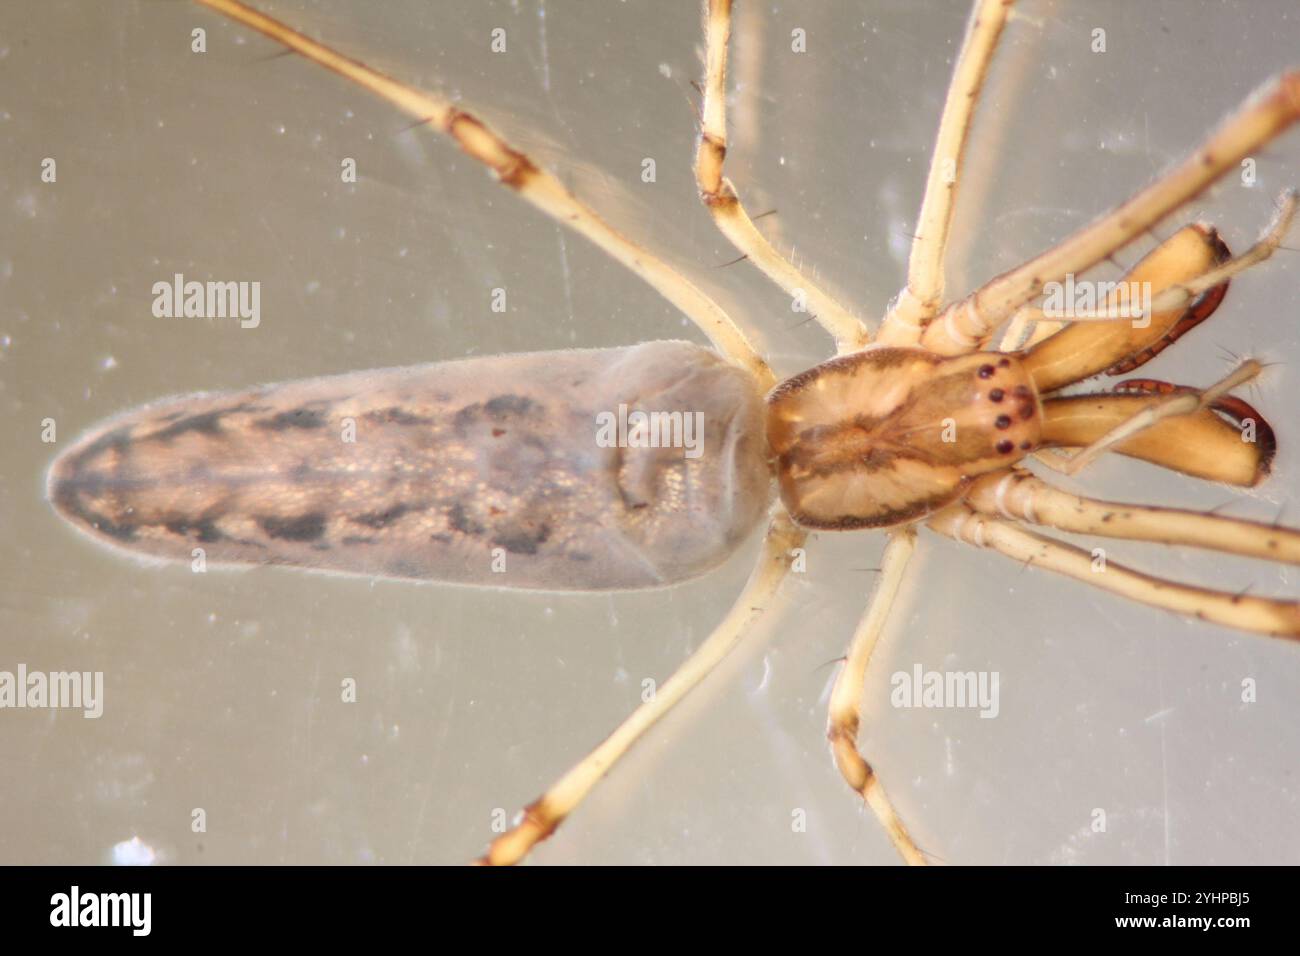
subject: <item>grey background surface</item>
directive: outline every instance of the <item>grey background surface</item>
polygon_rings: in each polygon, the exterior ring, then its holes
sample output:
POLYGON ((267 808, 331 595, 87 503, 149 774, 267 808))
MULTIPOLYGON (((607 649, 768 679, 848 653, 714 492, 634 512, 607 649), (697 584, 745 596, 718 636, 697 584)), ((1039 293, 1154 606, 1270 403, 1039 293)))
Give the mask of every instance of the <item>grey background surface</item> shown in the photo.
MULTIPOLYGON (((188 3, 17 3, 0 6, 0 665, 105 671, 105 715, 0 710, 0 862, 101 862, 132 837, 168 862, 462 862, 482 851, 497 808, 511 816, 636 705, 644 677, 662 680, 723 614, 747 573, 755 541, 706 578, 664 592, 563 598, 268 571, 192 573, 185 567, 146 567, 96 547, 59 522, 43 501, 43 472, 57 449, 40 442, 40 420, 55 417, 63 443, 108 414, 163 395, 469 355, 700 336, 640 282, 503 191, 456 150, 339 79, 188 3), (151 284, 180 271, 191 277, 261 281, 262 327, 151 316, 151 284), (509 288, 509 314, 488 310, 491 287, 509 288), (344 156, 360 163, 356 187, 338 182, 344 156), (339 703, 339 682, 356 678, 360 701, 339 703), (58 184, 38 180, 45 156, 57 158, 58 184), (189 52, 193 28, 207 29, 207 54, 189 52), (207 811, 207 833, 189 831, 194 807, 207 811)), ((862 743, 920 844, 953 863, 1300 863, 1300 647, 1184 621, 926 534, 912 583, 882 642, 870 677, 862 743), (889 675, 916 665, 999 672, 1001 714, 889 707, 889 675), (1258 702, 1240 701, 1244 678, 1258 681, 1258 702), (1107 832, 1090 832, 1094 807, 1106 810, 1107 832)), ((406 81, 461 97, 630 233, 682 266, 754 328, 783 376, 829 356, 829 341, 748 265, 714 268, 734 257, 696 201, 690 170, 701 32, 695 3, 393 3, 265 3, 277 16, 406 81), (507 29, 507 53, 487 53, 492 28, 507 29), (639 181, 643 158, 656 159, 657 182, 639 181)), ((1153 178, 1300 48, 1294 4, 1261 2, 1032 3, 1009 29, 978 124, 948 286, 953 295, 1036 252, 1153 178), (1107 53, 1089 52, 1095 27, 1107 30, 1107 53)), ((534 859, 538 862, 895 862, 888 842, 838 778, 823 740, 827 686, 872 585, 880 535, 819 535, 778 616, 645 740, 534 859)), ((750 207, 798 258, 875 321, 902 282, 903 260, 966 3, 743 4, 733 50, 731 175, 750 207), (789 52, 793 28, 807 30, 808 52, 789 52)), ((1079 485, 1099 494, 1270 519, 1296 494, 1300 255, 1290 251, 1235 283, 1219 314, 1148 368, 1153 376, 1203 385, 1227 370, 1222 347, 1279 361, 1253 395, 1283 441, 1273 481, 1250 493, 1205 485, 1115 457, 1096 465, 1079 485)), ((1300 136, 1293 134, 1258 157, 1258 185, 1229 182, 1185 212, 1215 222, 1242 249, 1270 216, 1274 194, 1300 179, 1300 136)), ((1119 542, 1107 554, 1171 576, 1274 594, 1300 593, 1294 569, 1119 542)))

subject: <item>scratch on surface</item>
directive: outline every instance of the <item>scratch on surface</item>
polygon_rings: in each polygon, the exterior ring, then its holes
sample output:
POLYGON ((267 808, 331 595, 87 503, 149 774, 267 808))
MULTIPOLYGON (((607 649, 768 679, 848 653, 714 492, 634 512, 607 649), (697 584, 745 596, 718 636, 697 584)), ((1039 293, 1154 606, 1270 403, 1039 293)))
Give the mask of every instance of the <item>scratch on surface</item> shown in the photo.
MULTIPOLYGON (((1161 745, 1161 761, 1163 804, 1164 842, 1164 865, 1170 865, 1170 824, 1168 791, 1167 724, 1162 718, 1159 722, 1161 745)), ((1162 717, 1173 709, 1164 707, 1163 679, 1157 669, 1159 696, 1161 704, 1161 710, 1151 718, 1146 719, 1148 723, 1155 717, 1162 717)))
POLYGON ((542 62, 542 83, 544 91, 549 95, 551 88, 550 81, 549 58, 545 20, 546 16, 545 5, 545 0, 539 0, 538 11, 539 44, 542 62))
POLYGON ((313 674, 311 692, 308 702, 308 709, 306 727, 306 737, 304 749, 306 762, 309 770, 312 761, 314 728, 320 699, 319 689, 321 676, 321 664, 317 659, 313 674))
POLYGON ((835 662, 835 666, 831 668, 828 675, 821 692, 818 697, 818 703, 824 706, 828 704, 835 684, 842 669, 845 661, 842 659, 835 662))
POLYGON ((422 795, 412 832, 413 836, 407 846, 407 864, 414 864, 417 860, 417 851, 421 846, 414 834, 423 834, 428 809, 435 792, 441 792, 441 782, 439 776, 441 758, 445 750, 445 745, 453 723, 452 719, 457 703, 453 683, 446 699, 446 703, 440 719, 434 724, 438 729, 432 752, 428 773, 422 783, 422 795))
POLYGON ((1164 708, 1150 715, 1144 719, 1144 722, 1148 724, 1161 720, 1166 716, 1173 712, 1174 708, 1164 708))
POLYGON ((555 228, 559 244, 565 298, 571 329, 576 325, 576 317, 574 312, 570 268, 567 253, 567 246, 563 228, 557 222, 555 228))
POLYGON ((767 689, 772 672, 770 654, 765 654, 763 660, 763 674, 757 686, 753 689, 753 693, 761 693, 767 689))

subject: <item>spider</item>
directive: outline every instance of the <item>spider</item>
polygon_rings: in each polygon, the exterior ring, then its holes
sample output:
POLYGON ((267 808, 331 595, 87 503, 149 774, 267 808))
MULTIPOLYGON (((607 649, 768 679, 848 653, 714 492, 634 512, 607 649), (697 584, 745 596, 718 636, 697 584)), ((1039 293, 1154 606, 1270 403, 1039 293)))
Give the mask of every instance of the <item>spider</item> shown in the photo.
MULTIPOLYGON (((882 581, 877 590, 879 601, 874 616, 868 616, 850 654, 849 665, 843 670, 834 695, 834 706, 839 716, 832 721, 832 737, 835 742, 837 758, 852 783, 856 783, 873 809, 884 821, 904 858, 918 863, 924 856, 902 829, 897 817, 890 808, 874 775, 862 776, 850 730, 862 689, 857 683, 882 617, 913 544, 913 536, 909 531, 895 529, 885 556, 882 581)), ((709 21, 708 47, 710 55, 710 68, 705 86, 704 117, 705 134, 698 168, 702 190, 712 209, 726 210, 729 203, 717 201, 722 185, 718 150, 714 149, 725 136, 725 122, 721 112, 723 100, 719 94, 722 82, 721 55, 725 48, 726 7, 718 3, 713 9, 709 21)), ((763 549, 765 572, 759 574, 750 588, 736 603, 743 618, 752 616, 751 608, 764 608, 770 603, 769 589, 775 585, 775 578, 789 561, 792 550, 802 542, 802 531, 789 524, 778 513, 763 549)), ((837 309, 821 296, 815 279, 801 274, 788 279, 787 284, 793 295, 795 282, 805 293, 812 292, 813 312, 839 340, 842 354, 855 354, 866 342, 848 321, 835 321, 837 309)), ((1008 534, 1003 525, 990 520, 982 525, 979 519, 964 518, 964 512, 951 508, 929 511, 919 516, 926 519, 939 531, 988 543, 988 538, 994 535, 1008 534)), ((766 385, 766 373, 755 354, 747 351, 729 331, 704 317, 703 325, 711 334, 719 348, 766 385)), ((525 817, 525 829, 511 832, 510 836, 494 845, 495 861, 511 862, 520 854, 511 848, 511 839, 523 838, 522 843, 527 846, 548 827, 548 821, 542 821, 537 833, 529 833, 528 824, 537 820, 535 816, 525 817)), ((1007 494, 1015 494, 1011 485, 1002 483, 1002 474, 995 469, 992 473, 999 483, 980 483, 961 489, 975 501, 993 500, 1007 506, 1007 494)), ((1000 4, 988 5, 980 19, 984 29, 972 32, 975 53, 964 54, 963 63, 979 62, 982 58, 978 51, 980 38, 996 36, 997 31, 988 26, 1002 12, 1000 4)), ((905 331, 900 331, 907 322, 904 314, 911 300, 905 296, 901 301, 902 309, 886 320, 881 336, 887 339, 895 335, 902 344, 910 344, 905 331)), ((1210 411, 1197 411, 1184 418, 1169 418, 1154 427, 1149 434, 1173 434, 1169 429, 1204 419, 1207 427, 1219 427, 1209 424, 1210 411)), ((1227 623, 1237 621, 1243 607, 1265 614, 1286 612, 1290 605, 1266 605, 1249 599, 1234 603, 1227 623)), ((1015 374, 1015 368, 1004 369, 1000 359, 992 363, 984 362, 971 366, 970 373, 980 378, 986 365, 993 369, 989 376, 998 383, 1003 375, 1015 374)), ((935 255, 924 250, 933 242, 934 229, 921 228, 913 261, 923 262, 935 255)), ((659 689, 648 713, 655 716, 673 703, 675 697, 670 684, 659 689)), ((760 262, 769 254, 742 237, 741 246, 752 262, 760 262)), ((1218 275, 1215 282, 1192 294, 1197 300, 1195 307, 1206 308, 1202 299, 1226 276, 1218 275)), ((1260 538, 1260 534, 1279 536, 1285 547, 1291 540, 1285 533, 1259 530, 1250 533, 1250 537, 1266 542, 1275 538, 1260 538)), ((1080 337, 1110 334, 1114 327, 1102 333, 1099 326, 1075 326, 1080 337)), ((1149 398, 1139 398, 1122 406, 1131 410, 1155 407, 1149 398)), ((828 526, 832 523, 805 512, 801 517, 807 526, 828 526)), ((1272 238, 1258 248, 1267 252, 1271 242, 1279 236, 1285 223, 1280 223, 1267 234, 1272 238)), ((1005 389, 1008 401, 1015 396, 1017 388, 1025 387, 1025 379, 1016 380, 1005 389)), ((800 492, 787 490, 786 500, 792 508, 798 507, 802 497, 800 492)), ((780 271, 784 260, 776 254, 766 260, 769 270, 780 271)), ((929 344, 956 352, 955 346, 945 345, 939 333, 932 329, 934 341, 929 344)), ((667 290, 682 293, 675 276, 664 279, 667 290)), ((1179 282, 1190 282, 1203 270, 1213 267, 1209 262, 1187 277, 1180 274, 1179 282)), ((1240 522, 1224 522, 1215 527, 1216 535, 1227 527, 1241 528, 1240 522)), ((427 100, 417 112, 417 119, 424 119, 429 115, 427 100)), ((515 180, 518 167, 503 170, 506 180, 515 180)), ((1164 273, 1157 272, 1157 286, 1170 283, 1164 273)), ((1116 240, 1116 245, 1127 245, 1129 240, 1136 237, 1125 232, 1122 243, 1116 240)), ((1161 405, 1166 411, 1187 410, 1183 406, 1161 405)), ((955 325, 951 339, 961 339, 960 327, 955 325)), ((705 663, 711 664, 707 643, 703 651, 705 663)), ((1002 438, 991 445, 999 455, 1002 438)), ((1014 449, 1038 451, 1038 444, 1030 438, 1031 449, 1014 449)), ((930 278, 918 281, 917 287, 922 289, 930 278)), ((1255 370, 1246 366, 1242 379, 1255 370)), ((1180 251, 1177 258, 1182 263, 1187 257, 1180 251)), ((699 310, 697 305, 686 308, 689 313, 699 310)), ((1219 605, 1213 605, 1209 612, 1217 614, 1219 605)), ((1034 416, 1042 414, 1042 409, 1033 408, 1034 416)), ((1122 578, 1122 572, 1111 570, 1115 577, 1122 578)), ((1284 203, 1282 210, 1283 220, 1288 209, 1284 203)), ((1211 399, 1217 402, 1221 396, 1211 395, 1211 399)), ((922 223, 933 222, 923 215, 922 223)), ((1012 543, 1023 539, 1012 537, 1012 543)), ((1166 449, 1161 454, 1174 454, 1166 449)), ((996 423, 1000 415, 990 420, 996 423)), ((1030 517, 1030 512, 1020 517, 1030 517)))

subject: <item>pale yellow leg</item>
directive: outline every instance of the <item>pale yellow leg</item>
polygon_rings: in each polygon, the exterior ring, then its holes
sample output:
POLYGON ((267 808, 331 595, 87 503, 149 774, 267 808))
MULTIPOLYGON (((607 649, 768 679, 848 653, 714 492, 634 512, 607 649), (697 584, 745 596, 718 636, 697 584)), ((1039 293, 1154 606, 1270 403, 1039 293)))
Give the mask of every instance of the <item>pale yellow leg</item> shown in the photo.
POLYGON ((1189 510, 1106 501, 1071 494, 1021 469, 982 476, 971 485, 964 500, 978 512, 1043 525, 1067 532, 1167 544, 1191 546, 1271 561, 1300 564, 1300 530, 1189 510))
POLYGON ((539 167, 477 118, 442 97, 412 88, 317 42, 237 0, 197 0, 216 11, 263 34, 324 67, 365 88, 411 116, 451 137, 463 151, 492 170, 500 182, 545 214, 577 232, 650 285, 694 322, 720 352, 753 374, 764 391, 774 385, 774 375, 738 325, 712 299, 659 258, 622 235, 573 194, 554 175, 539 167))
POLYGON ((1082 274, 1184 205, 1300 119, 1300 69, 1282 75, 1257 92, 1200 147, 1187 160, 1118 207, 1041 255, 994 279, 964 299, 949 306, 927 326, 920 342, 926 347, 943 355, 962 354, 983 347, 993 332, 1020 307, 1041 293, 1045 284, 1071 274, 1082 274))
POLYGON ((1154 297, 1150 307, 1152 313, 1166 311, 1189 303, 1203 292, 1224 282, 1252 267, 1270 258, 1281 245, 1293 223, 1300 194, 1293 188, 1280 195, 1276 213, 1259 239, 1244 253, 1205 273, 1193 281, 1170 288, 1154 297))
POLYGON ((885 317, 876 339, 882 344, 906 346, 918 345, 924 326, 937 314, 943 303, 945 258, 965 148, 979 95, 1014 0, 976 0, 945 101, 909 261, 908 282, 885 317))
MULTIPOLYGON (((1204 292, 1227 281, 1250 268, 1270 258, 1281 245, 1293 223, 1300 196, 1293 188, 1280 195, 1275 214, 1261 236, 1247 251, 1200 275, 1196 279, 1169 287, 1153 297, 1145 312, 1150 315, 1170 311, 1186 305, 1204 292)), ((1030 324, 1045 326, 1050 334, 1063 324, 1046 314, 1039 306, 1022 306, 1014 315, 1012 328, 1030 324)), ((1132 317, 1114 318, 1101 314, 1094 318, 1082 318, 1075 321, 1133 321, 1132 317)), ((1039 340, 1045 336, 1036 332, 1024 339, 1039 340)), ((1002 349, 1006 350, 1007 336, 1002 349)))
POLYGON ((861 349, 871 340, 865 325, 828 292, 802 273, 759 232, 746 212, 731 182, 722 175, 727 148, 726 119, 726 68, 731 22, 731 0, 708 0, 706 11, 706 74, 701 129, 695 159, 695 175, 701 198, 721 232, 747 258, 811 314, 815 320, 833 336, 840 353, 861 349))
POLYGON ((947 508, 926 522, 931 529, 958 540, 996 551, 1026 564, 1050 570, 1139 602, 1239 630, 1300 640, 1300 603, 1228 593, 1178 583, 1148 575, 1107 560, 1099 565, 1090 552, 1023 529, 1012 523, 974 512, 964 503, 947 508))
POLYGON ((519 820, 510 830, 494 839, 480 863, 491 865, 511 865, 519 863, 537 843, 549 837, 641 735, 695 687, 740 641, 768 608, 789 568, 792 550, 802 544, 806 536, 782 511, 773 519, 764 539, 759 560, 745 587, 726 616, 703 643, 656 692, 652 699, 638 707, 616 730, 523 811, 519 820))
POLYGON ((905 575, 907 565, 915 547, 915 531, 909 527, 892 533, 884 553, 880 578, 870 604, 854 635, 842 669, 834 685, 830 702, 827 733, 836 763, 849 786, 862 796, 884 828, 898 853, 909 865, 925 865, 927 861, 912 839, 890 802, 876 773, 859 752, 856 742, 860 724, 861 703, 868 663, 905 575))

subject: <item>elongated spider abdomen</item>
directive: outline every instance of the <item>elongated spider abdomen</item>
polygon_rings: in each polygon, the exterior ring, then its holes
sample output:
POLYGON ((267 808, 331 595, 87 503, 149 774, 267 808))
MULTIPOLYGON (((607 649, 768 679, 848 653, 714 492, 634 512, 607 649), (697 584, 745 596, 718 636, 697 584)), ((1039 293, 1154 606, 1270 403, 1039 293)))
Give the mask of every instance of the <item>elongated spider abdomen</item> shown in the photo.
POLYGON ((971 478, 1014 463, 1038 445, 1042 418, 1039 396, 1022 364, 1013 356, 996 353, 976 353, 948 359, 920 349, 881 347, 841 356, 783 382, 769 395, 767 428, 770 448, 777 459, 782 500, 796 521, 807 527, 831 529, 882 527, 920 518, 956 499, 971 478))
POLYGON ((760 521, 771 500, 761 396, 750 375, 690 342, 657 341, 629 347, 489 356, 300 380, 239 391, 181 396, 128 411, 96 427, 64 450, 49 469, 48 496, 59 515, 99 541, 143 556, 189 561, 197 547, 215 564, 283 564, 316 570, 487 586, 555 590, 612 590, 661 586, 700 574, 724 560, 760 521))

